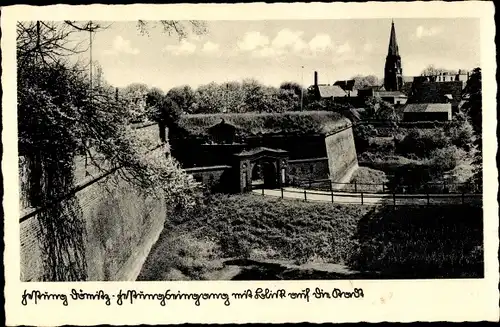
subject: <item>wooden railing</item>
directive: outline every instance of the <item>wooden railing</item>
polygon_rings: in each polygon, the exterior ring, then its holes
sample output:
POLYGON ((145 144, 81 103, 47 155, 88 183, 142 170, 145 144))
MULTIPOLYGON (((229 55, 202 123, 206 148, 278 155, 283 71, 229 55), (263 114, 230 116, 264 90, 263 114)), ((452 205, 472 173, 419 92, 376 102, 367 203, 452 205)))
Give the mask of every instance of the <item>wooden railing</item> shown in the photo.
POLYGON ((482 205, 482 194, 459 193, 449 194, 402 194, 392 193, 378 194, 362 192, 358 193, 336 192, 332 190, 328 191, 316 191, 304 189, 293 189, 282 187, 278 189, 267 189, 263 188, 259 191, 263 196, 268 195, 277 197, 302 200, 308 202, 325 202, 350 204, 373 205, 389 205, 393 206, 410 205, 424 205, 428 206, 435 205, 482 205))
POLYGON ((337 192, 357 193, 361 192, 370 193, 385 193, 408 194, 417 194, 426 193, 433 194, 437 193, 442 194, 460 194, 464 193, 479 194, 479 193, 472 191, 474 186, 470 183, 426 183, 422 186, 418 188, 413 185, 396 184, 388 183, 360 183, 356 182, 344 183, 334 182, 329 179, 310 180, 304 179, 296 179, 290 182, 290 186, 293 186, 312 190, 325 191, 333 190, 337 192))

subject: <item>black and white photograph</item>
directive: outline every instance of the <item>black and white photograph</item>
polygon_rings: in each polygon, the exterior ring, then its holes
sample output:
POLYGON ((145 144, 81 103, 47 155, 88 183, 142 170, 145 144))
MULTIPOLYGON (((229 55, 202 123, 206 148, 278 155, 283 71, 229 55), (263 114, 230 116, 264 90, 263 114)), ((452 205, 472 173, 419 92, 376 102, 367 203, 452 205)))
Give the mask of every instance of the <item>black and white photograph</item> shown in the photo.
POLYGON ((483 112, 496 110, 494 106, 483 109, 481 19, 477 17, 401 17, 397 11, 386 11, 386 17, 314 19, 134 19, 75 19, 61 15, 56 20, 19 20, 15 21, 16 104, 17 130, 19 229, 19 279, 28 290, 32 282, 339 281, 368 280, 468 280, 485 278, 485 219, 497 219, 484 216, 484 165, 483 112))

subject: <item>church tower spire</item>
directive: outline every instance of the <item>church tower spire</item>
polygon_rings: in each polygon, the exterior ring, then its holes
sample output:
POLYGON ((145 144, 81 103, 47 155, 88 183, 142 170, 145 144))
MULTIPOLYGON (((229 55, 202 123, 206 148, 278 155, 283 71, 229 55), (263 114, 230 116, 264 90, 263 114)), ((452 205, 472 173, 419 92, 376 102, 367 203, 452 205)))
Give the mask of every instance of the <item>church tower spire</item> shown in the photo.
POLYGON ((399 54, 399 50, 397 42, 394 21, 392 21, 389 42, 388 53, 386 59, 384 74, 384 86, 387 91, 399 91, 402 86, 402 71, 401 58, 399 54))

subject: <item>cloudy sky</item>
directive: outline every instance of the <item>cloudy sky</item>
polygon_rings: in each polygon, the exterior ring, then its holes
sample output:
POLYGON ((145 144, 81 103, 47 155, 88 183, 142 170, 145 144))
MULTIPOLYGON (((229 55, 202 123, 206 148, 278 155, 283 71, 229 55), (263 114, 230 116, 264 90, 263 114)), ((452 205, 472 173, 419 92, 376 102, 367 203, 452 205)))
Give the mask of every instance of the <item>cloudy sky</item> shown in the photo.
MULTIPOLYGON (((208 32, 202 36, 190 35, 187 39, 179 40, 177 36, 163 33, 161 27, 149 28, 149 36, 140 34, 135 22, 115 22, 106 30, 96 34, 93 46, 93 57, 101 64, 105 80, 116 87, 138 82, 158 87, 166 91, 175 86, 188 84, 194 87, 214 81, 219 82, 255 78, 267 85, 278 85, 283 81, 295 81, 309 85, 313 83, 313 71, 318 70, 320 83, 332 83, 336 80, 349 78, 358 74, 374 74, 382 78, 390 31, 391 19, 371 19, 357 20, 335 20, 207 21, 208 32)), ((428 65, 450 69, 471 69, 479 65, 479 21, 474 19, 394 19, 404 75, 417 75, 428 65)))

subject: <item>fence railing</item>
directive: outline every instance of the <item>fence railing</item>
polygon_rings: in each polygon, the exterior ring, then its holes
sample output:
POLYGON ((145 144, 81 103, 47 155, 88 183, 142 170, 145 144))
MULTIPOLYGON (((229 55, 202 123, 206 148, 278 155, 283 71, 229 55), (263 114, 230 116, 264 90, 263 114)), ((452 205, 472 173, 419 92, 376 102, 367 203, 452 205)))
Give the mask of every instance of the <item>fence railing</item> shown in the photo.
POLYGON ((326 191, 332 190, 337 192, 358 193, 362 192, 369 193, 377 193, 416 194, 427 193, 431 194, 435 193, 450 194, 460 194, 464 193, 479 194, 478 192, 474 192, 473 184, 469 183, 427 183, 421 186, 409 185, 401 185, 389 183, 357 183, 359 182, 344 183, 334 182, 329 179, 312 180, 300 179, 296 179, 290 182, 290 185, 311 190, 326 191))
POLYGON ((401 194, 393 193, 379 194, 362 192, 358 193, 337 192, 332 190, 328 191, 319 191, 303 189, 304 190, 291 189, 286 187, 282 187, 278 189, 268 189, 262 188, 260 191, 263 196, 267 195, 284 198, 289 198, 303 200, 307 202, 325 202, 351 204, 372 205, 391 205, 395 206, 402 205, 468 205, 473 204, 478 205, 482 204, 482 194, 463 193, 447 194, 401 194))

